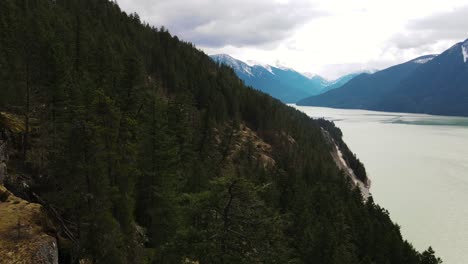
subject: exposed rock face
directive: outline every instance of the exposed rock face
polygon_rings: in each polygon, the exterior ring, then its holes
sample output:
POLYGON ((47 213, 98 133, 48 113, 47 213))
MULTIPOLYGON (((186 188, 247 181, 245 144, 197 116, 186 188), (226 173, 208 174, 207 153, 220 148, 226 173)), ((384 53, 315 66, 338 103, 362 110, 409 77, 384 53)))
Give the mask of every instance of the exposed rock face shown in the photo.
POLYGON ((228 132, 221 132, 216 129, 214 131, 216 135, 215 140, 217 144, 226 144, 226 159, 232 161, 236 160, 243 155, 242 151, 247 150, 250 159, 265 169, 275 167, 276 161, 272 157, 273 150, 271 145, 267 143, 245 124, 241 124, 238 128, 233 128, 229 125, 225 125, 228 132), (222 142, 221 136, 222 137, 230 138, 226 142, 222 142))
POLYGON ((16 263, 21 264, 28 264, 32 263, 39 264, 58 264, 58 253, 57 242, 55 238, 45 233, 44 227, 46 222, 46 217, 41 205, 27 202, 15 196, 4 187, 0 185, 0 264, 16 263))
POLYGON ((0 113, 0 264, 8 264, 12 263, 23 264, 58 264, 58 250, 56 238, 49 235, 45 232, 45 227, 47 222, 46 215, 41 205, 37 204, 31 203, 15 196, 2 185, 7 177, 7 164, 8 164, 11 139, 11 133, 21 131, 21 124, 11 115, 4 113, 0 113))
POLYGON ((329 132, 322 128, 322 132, 326 140, 332 147, 331 155, 335 162, 338 168, 344 172, 346 176, 350 178, 355 187, 359 188, 359 189, 365 201, 370 197, 370 185, 371 183, 369 178, 365 183, 358 179, 353 170, 347 163, 343 157, 343 155, 340 149, 334 140, 330 135, 329 132))
POLYGON ((272 157, 272 146, 266 142, 247 126, 244 124, 242 124, 239 130, 235 131, 234 136, 237 140, 234 144, 230 154, 231 159, 240 154, 241 150, 249 149, 248 144, 252 144, 255 150, 250 153, 251 159, 257 162, 264 168, 271 168, 276 165, 276 161, 272 157))

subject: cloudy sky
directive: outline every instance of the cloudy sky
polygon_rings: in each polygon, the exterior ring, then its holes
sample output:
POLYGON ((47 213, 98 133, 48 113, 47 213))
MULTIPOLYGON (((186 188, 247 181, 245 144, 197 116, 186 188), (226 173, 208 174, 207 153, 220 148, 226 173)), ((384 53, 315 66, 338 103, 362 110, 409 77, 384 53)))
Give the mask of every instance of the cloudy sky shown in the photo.
POLYGON ((192 42, 209 54, 226 53, 244 61, 251 60, 262 63, 290 67, 302 72, 318 73, 328 78, 335 78, 346 73, 370 69, 380 69, 415 58, 422 55, 439 53, 456 43, 468 38, 468 0, 300 0, 118 0, 119 5, 127 12, 137 12, 143 21, 156 26, 164 25, 172 33, 187 41, 192 42))

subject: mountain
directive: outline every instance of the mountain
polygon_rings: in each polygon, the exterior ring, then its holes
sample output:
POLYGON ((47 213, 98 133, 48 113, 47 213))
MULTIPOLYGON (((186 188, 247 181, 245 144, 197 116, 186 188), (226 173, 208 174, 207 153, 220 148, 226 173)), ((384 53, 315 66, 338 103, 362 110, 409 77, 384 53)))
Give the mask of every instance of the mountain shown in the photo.
POLYGON ((321 79, 317 78, 310 79, 293 70, 285 68, 280 68, 268 65, 249 65, 228 55, 221 54, 211 56, 216 62, 228 65, 233 68, 237 75, 244 81, 246 85, 251 86, 276 98, 286 103, 294 103, 303 98, 313 95, 319 94, 323 86, 321 83, 321 79))
POLYGON ((442 115, 451 115, 468 116, 468 40, 458 43, 438 56, 417 68, 414 72, 402 81, 393 92, 379 101, 373 108, 374 110, 422 113, 442 115))
POLYGON ((423 56, 402 64, 394 66, 376 73, 360 75, 338 89, 320 95, 307 98, 298 102, 299 105, 320 106, 340 108, 354 108, 383 111, 421 113, 443 115, 453 115, 468 116, 468 40, 456 44, 441 54, 423 56))
POLYGON ((34 239, 47 236, 61 263, 132 264, 213 263, 236 264, 259 263, 362 263, 415 264, 438 263, 430 250, 420 254, 402 237, 399 226, 392 221, 387 211, 375 203, 370 196, 367 200, 354 182, 356 177, 364 185, 367 179, 365 167, 346 145, 341 132, 333 123, 323 119, 315 120, 270 96, 244 85, 232 68, 215 62, 191 43, 182 41, 163 27, 155 28, 140 20, 139 15, 122 12, 114 0, 51 0, 31 1, 1 0, 0 5, 0 166, 1 179, 8 191, 0 187, 0 263, 18 260, 22 263, 55 263, 43 251, 49 251, 34 239), (39 213, 46 217, 29 217, 39 213))
POLYGON ((333 90, 339 88, 347 83, 356 77, 367 72, 357 72, 355 73, 351 73, 343 76, 337 79, 332 81, 328 81, 326 86, 325 86, 321 92, 322 93, 329 92, 327 91, 333 90))
POLYGON ((212 59, 219 63, 225 64, 233 68, 237 75, 244 81, 246 85, 251 86, 276 98, 286 103, 295 103, 299 100, 310 96, 319 94, 338 87, 355 77, 355 75, 349 75, 332 82, 330 82, 323 78, 317 75, 302 74, 290 68, 257 64, 253 63, 250 65, 225 54, 220 54, 216 55, 211 55, 212 59))
POLYGON ((410 75, 414 71, 424 63, 429 61, 435 57, 435 55, 428 55, 410 61, 372 74, 364 73, 357 76, 345 84, 338 88, 317 96, 313 96, 302 100, 297 103, 298 105, 319 106, 342 108, 370 109, 375 106, 376 102, 397 88, 401 81, 410 75))

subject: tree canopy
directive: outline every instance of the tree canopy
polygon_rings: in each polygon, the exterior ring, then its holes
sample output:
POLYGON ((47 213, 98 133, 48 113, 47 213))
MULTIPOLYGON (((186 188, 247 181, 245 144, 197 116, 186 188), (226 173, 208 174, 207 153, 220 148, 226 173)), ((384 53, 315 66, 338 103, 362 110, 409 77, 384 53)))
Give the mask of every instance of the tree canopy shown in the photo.
MULTIPOLYGON (((370 199, 366 202, 335 164, 321 129, 327 129, 344 149, 340 130, 326 120, 317 121, 269 96, 244 85, 229 67, 217 64, 190 43, 181 41, 163 27, 155 28, 141 21, 138 15, 123 13, 116 3, 106 0, 1 0, 0 8, 0 110, 23 116, 26 125, 22 141, 17 143, 18 153, 10 159, 11 174, 29 175, 35 183, 30 188, 56 209, 75 239, 71 241, 62 228, 57 228, 61 263, 77 263, 80 259, 94 263, 251 263, 416 263, 432 263, 433 251, 419 253, 401 237, 399 227, 392 222, 387 212, 370 199)), ((362 179, 366 179, 364 167, 346 146, 347 160, 362 179)))

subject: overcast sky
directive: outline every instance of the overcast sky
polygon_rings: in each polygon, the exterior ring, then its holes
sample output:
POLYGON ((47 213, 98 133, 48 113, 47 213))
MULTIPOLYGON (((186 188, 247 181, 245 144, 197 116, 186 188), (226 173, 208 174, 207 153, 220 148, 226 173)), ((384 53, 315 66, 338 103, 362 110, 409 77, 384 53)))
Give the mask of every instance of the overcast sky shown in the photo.
POLYGON ((137 12, 143 21, 155 26, 163 25, 180 38, 192 42, 209 54, 226 53, 243 61, 252 60, 262 63, 290 67, 302 72, 316 73, 328 78, 335 78, 346 73, 369 69, 380 69, 415 58, 422 55, 439 53, 456 43, 468 38, 468 0, 462 0, 227 0, 118 0, 119 5, 127 12, 137 12))

